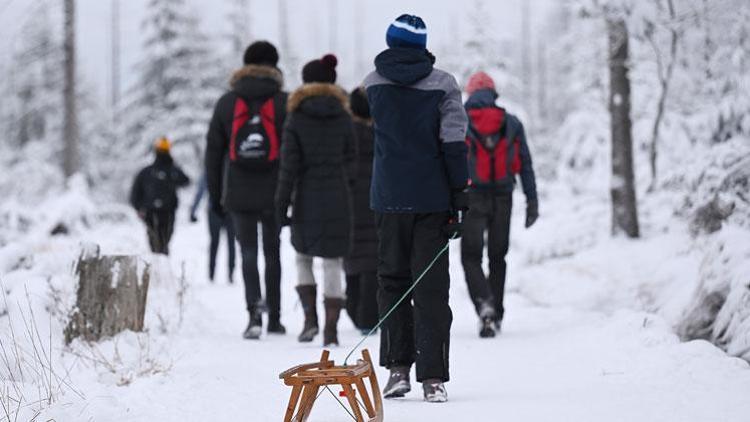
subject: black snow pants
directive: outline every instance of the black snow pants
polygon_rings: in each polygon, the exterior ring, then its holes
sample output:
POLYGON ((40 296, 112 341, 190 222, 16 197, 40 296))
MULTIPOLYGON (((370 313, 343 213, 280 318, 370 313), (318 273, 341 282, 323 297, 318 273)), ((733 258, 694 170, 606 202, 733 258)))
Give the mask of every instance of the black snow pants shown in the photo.
POLYGON ((151 251, 155 253, 169 255, 169 243, 173 234, 175 217, 175 210, 148 210, 144 217, 144 221, 147 227, 147 234, 151 251))
POLYGON ((466 280, 471 298, 474 303, 478 313, 484 303, 490 303, 494 307, 497 319, 502 320, 504 313, 504 301, 506 274, 507 267, 505 258, 508 251, 512 202, 512 193, 493 194, 489 193, 470 193, 470 209, 465 218, 463 226, 461 246, 461 256, 466 280), (485 275, 482 265, 485 241, 485 232, 487 236, 487 253, 489 261, 489 276, 485 275))
MULTIPOLYGON (((449 345, 452 314, 449 304, 449 291, 450 283, 448 254, 447 250, 434 264, 408 298, 399 305, 382 326, 380 346, 380 364, 387 368, 398 366, 410 366, 416 362, 417 381, 421 382, 428 379, 439 379, 445 382, 449 380, 449 345)), ((377 213, 376 218, 379 237, 379 253, 378 276, 379 281, 378 302, 381 319, 386 314, 432 261, 448 241, 442 230, 449 217, 447 212, 420 214, 377 213)))
POLYGON ((227 215, 222 216, 217 213, 210 206, 208 209, 208 218, 210 238, 209 257, 209 279, 214 280, 216 265, 216 258, 220 241, 221 230, 225 229, 227 237, 228 255, 228 274, 231 281, 235 266, 235 233, 232 219, 227 215))
POLYGON ((374 272, 364 272, 357 274, 350 274, 346 275, 346 308, 347 312, 357 328, 361 330, 369 330, 376 326, 379 319, 378 314, 377 295, 378 287, 377 274, 374 272))
POLYGON ((232 217, 236 234, 240 244, 242 260, 242 269, 245 286, 245 296, 248 311, 252 313, 258 311, 258 306, 262 301, 258 267, 258 222, 262 227, 263 252, 265 260, 265 282, 266 304, 269 315, 269 320, 278 320, 280 316, 280 279, 281 275, 279 230, 273 210, 266 210, 258 213, 233 212, 232 217))

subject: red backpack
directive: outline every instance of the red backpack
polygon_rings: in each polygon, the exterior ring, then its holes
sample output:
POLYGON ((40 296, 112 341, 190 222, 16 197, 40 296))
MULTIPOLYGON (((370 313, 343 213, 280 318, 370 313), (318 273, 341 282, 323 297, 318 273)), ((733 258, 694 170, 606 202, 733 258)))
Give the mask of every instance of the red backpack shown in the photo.
POLYGON ((274 100, 270 98, 263 102, 247 102, 239 96, 235 101, 229 152, 230 165, 236 165, 249 170, 263 171, 271 169, 279 157, 279 139, 276 128, 276 116, 274 100))
POLYGON ((520 151, 520 141, 515 133, 511 133, 510 123, 504 110, 496 107, 469 110, 470 124, 467 140, 470 151, 470 170, 472 182, 476 184, 483 184, 512 182, 515 175, 520 173, 521 168, 520 151))

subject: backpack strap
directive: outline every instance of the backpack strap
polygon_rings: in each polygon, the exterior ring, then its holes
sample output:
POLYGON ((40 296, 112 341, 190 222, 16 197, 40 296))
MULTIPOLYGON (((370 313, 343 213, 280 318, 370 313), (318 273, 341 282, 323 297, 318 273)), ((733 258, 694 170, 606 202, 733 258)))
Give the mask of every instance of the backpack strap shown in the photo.
POLYGON ((248 120, 250 116, 248 105, 242 98, 238 96, 235 101, 233 113, 232 130, 230 139, 229 156, 230 161, 237 161, 236 150, 236 138, 239 130, 248 120))
POLYGON ((263 126, 269 138, 270 146, 268 157, 269 162, 276 161, 279 157, 279 139, 276 126, 276 110, 273 96, 263 103, 260 109, 260 114, 263 126))

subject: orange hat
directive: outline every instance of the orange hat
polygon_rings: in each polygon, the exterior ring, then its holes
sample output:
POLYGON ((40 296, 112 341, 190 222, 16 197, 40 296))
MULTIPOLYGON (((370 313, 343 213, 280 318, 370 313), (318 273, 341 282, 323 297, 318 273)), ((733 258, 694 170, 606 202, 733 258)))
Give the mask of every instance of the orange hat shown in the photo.
POLYGON ((169 152, 171 147, 171 144, 169 140, 165 137, 161 137, 155 142, 154 147, 157 152, 169 152))

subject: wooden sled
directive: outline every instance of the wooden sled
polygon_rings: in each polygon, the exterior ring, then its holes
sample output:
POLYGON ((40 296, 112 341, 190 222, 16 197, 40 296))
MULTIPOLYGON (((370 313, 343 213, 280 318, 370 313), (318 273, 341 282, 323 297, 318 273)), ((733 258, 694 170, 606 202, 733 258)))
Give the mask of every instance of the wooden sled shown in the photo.
POLYGON ((383 422, 383 406, 381 394, 373 364, 368 349, 363 349, 362 356, 355 365, 341 366, 334 366, 334 361, 328 360, 330 351, 324 350, 319 362, 295 366, 283 372, 278 377, 284 381, 285 385, 293 387, 283 422, 305 422, 310 414, 314 403, 322 388, 329 386, 340 386, 343 390, 340 394, 346 398, 351 409, 351 414, 357 422, 383 422), (369 393, 364 382, 369 378, 370 388, 369 393))

